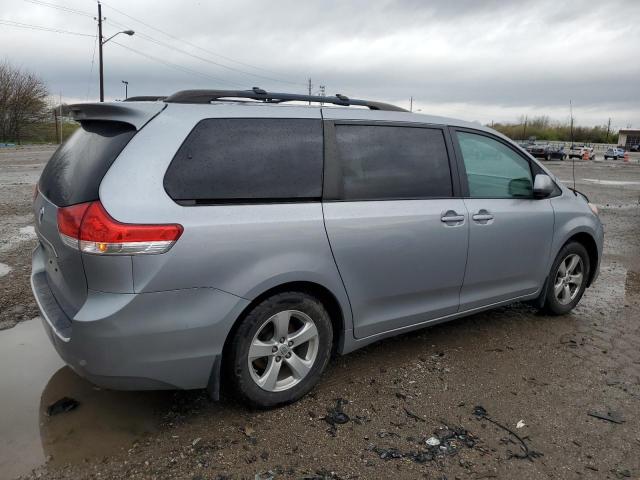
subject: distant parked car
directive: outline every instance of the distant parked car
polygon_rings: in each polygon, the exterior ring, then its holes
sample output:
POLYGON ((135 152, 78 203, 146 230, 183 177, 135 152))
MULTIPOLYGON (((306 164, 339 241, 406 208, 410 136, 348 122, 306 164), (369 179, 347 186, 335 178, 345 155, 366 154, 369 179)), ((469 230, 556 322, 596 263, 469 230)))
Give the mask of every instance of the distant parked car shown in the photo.
POLYGON ((546 144, 531 145, 527 150, 533 156, 538 158, 542 158, 546 160, 556 159, 563 160, 567 157, 563 146, 559 147, 546 144))
POLYGON ((630 146, 629 150, 633 152, 639 152, 640 150, 640 144, 638 144, 630 146))
POLYGON ((545 159, 547 160, 556 159, 561 160, 563 161, 567 159, 567 154, 564 148, 564 146, 550 146, 548 154, 548 158, 545 159))
POLYGON ((569 158, 583 158, 585 152, 587 152, 590 160, 595 159, 595 152, 593 147, 586 146, 582 144, 578 145, 579 144, 575 144, 570 147, 569 154, 569 158))
POLYGON ((614 160, 624 158, 624 155, 625 151, 623 148, 619 147, 608 148, 604 155, 604 159, 606 160, 606 159, 610 158, 614 160))
POLYGON ((534 145, 530 145, 527 149, 528 152, 535 157, 540 158, 546 158, 548 153, 549 148, 549 144, 532 144, 534 145))
POLYGON ((584 145, 582 145, 572 144, 569 149, 569 158, 581 158, 584 145))

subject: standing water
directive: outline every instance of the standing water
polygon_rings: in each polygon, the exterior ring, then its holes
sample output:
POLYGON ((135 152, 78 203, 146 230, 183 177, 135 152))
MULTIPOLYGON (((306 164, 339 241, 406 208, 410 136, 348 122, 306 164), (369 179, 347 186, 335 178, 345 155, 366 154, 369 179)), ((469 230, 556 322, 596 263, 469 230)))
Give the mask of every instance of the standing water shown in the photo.
POLYGON ((156 413, 170 402, 170 394, 166 392, 118 392, 99 389, 78 376, 62 362, 50 343, 39 318, 19 324, 13 328, 0 332, 0 480, 9 479, 26 473, 47 462, 56 465, 80 462, 86 458, 100 458, 129 448, 134 441, 146 433, 155 431, 160 423, 156 413), (74 410, 49 417, 46 413, 47 406, 64 397, 74 398, 81 404, 74 410))

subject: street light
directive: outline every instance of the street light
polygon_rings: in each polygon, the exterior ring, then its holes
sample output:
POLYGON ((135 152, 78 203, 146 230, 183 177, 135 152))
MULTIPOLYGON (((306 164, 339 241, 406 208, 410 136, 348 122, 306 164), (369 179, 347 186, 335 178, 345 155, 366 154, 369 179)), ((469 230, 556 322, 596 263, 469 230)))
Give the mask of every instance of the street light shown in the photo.
POLYGON ((130 82, 123 80, 120 81, 125 85, 125 101, 128 97, 128 83, 130 82))
POLYGON ((111 36, 105 40, 103 40, 102 29, 102 20, 101 3, 98 2, 98 9, 99 51, 99 69, 100 91, 100 102, 104 102, 104 85, 103 62, 103 45, 119 34, 123 33, 129 36, 135 35, 133 30, 126 30, 118 32, 111 36))

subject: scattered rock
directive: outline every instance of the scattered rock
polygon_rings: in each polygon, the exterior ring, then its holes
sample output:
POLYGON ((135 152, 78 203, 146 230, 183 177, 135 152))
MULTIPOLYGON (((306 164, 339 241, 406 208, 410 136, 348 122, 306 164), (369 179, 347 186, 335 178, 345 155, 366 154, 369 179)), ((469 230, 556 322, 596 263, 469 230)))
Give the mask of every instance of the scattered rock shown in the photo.
POLYGON ((438 438, 434 437, 430 437, 426 440, 426 444, 430 446, 438 446, 440 445, 440 441, 438 438))

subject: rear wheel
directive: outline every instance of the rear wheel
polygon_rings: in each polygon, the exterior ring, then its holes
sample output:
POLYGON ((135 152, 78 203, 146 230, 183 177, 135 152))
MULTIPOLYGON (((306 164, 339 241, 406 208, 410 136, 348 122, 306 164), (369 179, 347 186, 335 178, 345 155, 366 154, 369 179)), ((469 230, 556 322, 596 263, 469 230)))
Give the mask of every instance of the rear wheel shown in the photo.
POLYGON ((550 273, 546 295, 545 310, 554 315, 562 315, 568 313, 577 305, 585 291, 590 271, 589 257, 585 247, 576 242, 571 242, 563 247, 556 258, 550 273))
POLYGON ((310 295, 300 292, 284 292, 268 298, 257 305, 245 316, 237 330, 229 350, 229 357, 226 362, 230 370, 228 374, 236 392, 243 401, 255 407, 266 408, 287 404, 299 399, 315 385, 326 367, 332 350, 333 332, 330 318, 322 303, 310 295))

